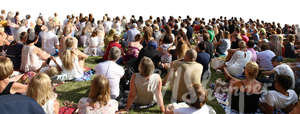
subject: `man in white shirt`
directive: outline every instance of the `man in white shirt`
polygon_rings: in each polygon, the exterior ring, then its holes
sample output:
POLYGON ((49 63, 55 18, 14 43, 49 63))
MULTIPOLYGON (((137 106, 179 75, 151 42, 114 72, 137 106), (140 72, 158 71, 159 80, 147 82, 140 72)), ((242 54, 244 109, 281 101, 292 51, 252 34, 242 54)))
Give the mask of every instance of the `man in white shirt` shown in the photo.
POLYGON ((116 61, 120 58, 121 54, 121 50, 120 49, 116 47, 112 47, 109 52, 109 60, 106 61, 101 63, 97 64, 94 69, 95 69, 97 75, 102 75, 106 77, 109 81, 111 93, 111 97, 112 99, 116 99, 119 95, 120 88, 119 87, 120 80, 123 76, 125 72, 124 71, 123 67, 117 64, 116 61))
POLYGON ((273 60, 271 60, 274 67, 273 70, 269 71, 264 71, 263 74, 266 75, 276 74, 277 75, 282 75, 291 77, 292 83, 291 87, 290 88, 290 89, 294 89, 295 87, 295 78, 294 73, 290 66, 284 63, 282 63, 283 59, 282 56, 276 56, 271 59, 273 60))
POLYGON ((135 36, 138 34, 140 34, 140 32, 141 31, 137 30, 137 24, 135 23, 133 23, 130 30, 128 30, 127 35, 127 43, 129 43, 135 41, 135 36))
POLYGON ((39 33, 41 34, 40 35, 42 42, 42 49, 51 55, 56 55, 57 53, 56 49, 59 49, 59 42, 58 38, 55 33, 55 23, 52 21, 51 20, 48 24, 48 28, 46 27, 45 26, 41 28, 46 29, 42 31, 44 32, 39 33), (48 29, 48 31, 47 30, 48 29))

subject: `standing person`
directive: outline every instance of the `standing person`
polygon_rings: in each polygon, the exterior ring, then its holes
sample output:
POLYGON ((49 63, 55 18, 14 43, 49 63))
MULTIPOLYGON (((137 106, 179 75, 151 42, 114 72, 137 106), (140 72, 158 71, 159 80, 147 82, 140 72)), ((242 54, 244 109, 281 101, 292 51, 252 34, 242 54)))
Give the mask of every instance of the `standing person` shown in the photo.
POLYGON ((137 30, 137 25, 138 24, 134 23, 131 25, 131 29, 128 30, 127 35, 127 43, 133 42, 135 40, 135 36, 138 34, 140 34, 140 32, 141 31, 137 30))
POLYGON ((91 87, 90 90, 88 97, 84 97, 79 100, 78 107, 78 114, 115 114, 118 109, 118 102, 110 97, 110 93, 111 93, 110 89, 110 85, 109 81, 105 76, 101 75, 97 75, 92 81, 91 87))
POLYGON ((45 30, 46 29, 43 34, 39 35, 41 36, 42 44, 42 49, 46 51, 48 53, 53 56, 58 54, 59 45, 59 41, 58 38, 55 33, 55 25, 53 21, 51 21, 48 23, 48 27, 46 27, 44 25, 45 30), (48 28, 48 32, 47 30, 48 28))
POLYGON ((112 47, 109 51, 109 53, 108 60, 104 62, 97 64, 94 69, 97 75, 102 75, 106 77, 109 81, 110 89, 111 93, 110 95, 112 99, 117 99, 119 95, 120 91, 119 85, 120 81, 120 80, 123 76, 125 72, 124 71, 123 67, 117 64, 116 62, 121 56, 121 50, 117 47, 112 47))
POLYGON ((59 104, 57 100, 56 99, 57 95, 53 92, 53 89, 51 84, 51 80, 48 75, 44 73, 39 73, 41 74, 38 74, 30 80, 30 82, 28 86, 27 95, 28 96, 33 98, 37 103, 41 105, 44 110, 46 114, 58 114, 59 112, 59 104))

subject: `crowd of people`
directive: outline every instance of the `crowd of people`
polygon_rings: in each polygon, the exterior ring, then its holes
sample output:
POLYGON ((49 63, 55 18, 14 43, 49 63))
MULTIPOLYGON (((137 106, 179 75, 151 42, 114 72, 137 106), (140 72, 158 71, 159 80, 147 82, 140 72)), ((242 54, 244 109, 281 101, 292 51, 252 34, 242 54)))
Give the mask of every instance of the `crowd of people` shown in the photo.
MULTIPOLYGON (((155 17, 151 16, 147 19, 141 16, 137 18, 133 15, 128 19, 124 17, 111 17, 106 13, 101 20, 96 20, 91 13, 86 17, 80 12, 79 16, 67 15, 64 21, 59 20, 57 13, 47 19, 41 15, 35 19, 28 14, 24 18, 19 16, 19 12, 7 12, 1 9, 0 22, 0 97, 17 97, 12 94, 21 94, 32 98, 43 109, 46 114, 55 114, 62 113, 55 91, 55 87, 62 84, 66 81, 90 81, 91 85, 87 96, 79 100, 77 110, 73 111, 80 114, 89 114, 102 113, 106 114, 125 113, 132 109, 149 109, 157 104, 163 114, 194 114, 203 113, 216 114, 214 108, 206 104, 208 97, 208 89, 216 90, 212 96, 230 103, 220 103, 226 113, 290 113, 295 114, 300 113, 300 104, 299 100, 300 88, 300 30, 298 25, 290 25, 286 24, 282 27, 280 23, 249 19, 220 17, 210 19, 185 17, 155 17), (224 82, 228 90, 224 96, 220 97, 217 82, 215 87, 207 88, 202 82, 212 76, 211 69, 221 73, 224 82), (85 67, 85 60, 90 56, 101 56, 94 68, 85 67), (171 104, 164 104, 163 87, 168 85, 171 90, 171 104), (125 106, 120 106, 125 93, 127 96, 125 106), (221 63, 214 70, 210 67, 217 62, 221 63), (286 62, 287 57, 297 61, 290 63, 286 62)), ((0 109, 10 113, 15 108, 30 108, 28 107, 1 108, 6 104, 0 103, 0 109)), ((32 108, 31 110, 40 110, 40 108, 32 108)))

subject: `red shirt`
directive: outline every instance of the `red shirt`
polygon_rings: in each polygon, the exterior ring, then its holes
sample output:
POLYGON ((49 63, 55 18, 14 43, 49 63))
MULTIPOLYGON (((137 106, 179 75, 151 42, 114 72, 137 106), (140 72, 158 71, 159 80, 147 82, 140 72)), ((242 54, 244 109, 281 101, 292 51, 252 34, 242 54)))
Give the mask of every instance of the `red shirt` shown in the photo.
POLYGON ((108 60, 109 50, 113 47, 118 47, 122 52, 123 54, 123 52, 121 44, 117 43, 118 42, 111 41, 105 51, 104 57, 103 58, 104 60, 108 60))

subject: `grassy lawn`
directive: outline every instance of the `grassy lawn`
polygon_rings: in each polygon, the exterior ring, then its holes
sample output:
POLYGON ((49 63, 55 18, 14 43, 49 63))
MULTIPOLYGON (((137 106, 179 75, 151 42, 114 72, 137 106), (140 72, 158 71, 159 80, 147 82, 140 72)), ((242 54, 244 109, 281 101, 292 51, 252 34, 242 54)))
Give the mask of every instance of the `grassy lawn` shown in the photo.
MULTIPOLYGON (((87 97, 88 95, 88 90, 90 86, 90 81, 86 81, 88 82, 67 82, 64 84, 56 88, 56 92, 59 94, 58 99, 61 104, 66 100, 71 101, 75 103, 79 103, 78 102, 81 97, 87 97)), ((160 110, 158 106, 155 106, 155 107, 145 110, 131 110, 130 113, 135 114, 141 114, 139 113, 148 114, 157 113, 161 112, 158 110, 160 110)), ((224 112, 223 108, 219 105, 215 99, 212 100, 208 101, 207 105, 208 104, 213 107, 218 114, 223 113, 225 113, 224 112)), ((97 59, 98 61, 99 57, 89 57, 86 61, 86 66, 92 68, 97 64, 97 59)), ((209 85, 214 82, 218 78, 224 78, 224 76, 212 70, 212 74, 210 80, 207 85, 209 85)), ((170 103, 170 101, 171 91, 169 90, 168 89, 164 97, 164 104, 166 105, 170 103)), ((295 60, 291 59, 287 59, 289 60, 285 60, 285 62, 292 62, 295 60)), ((210 94, 209 97, 212 97, 210 94)))

